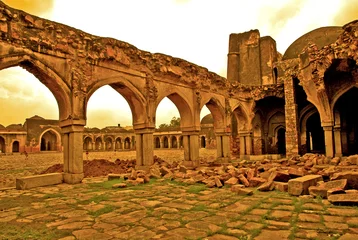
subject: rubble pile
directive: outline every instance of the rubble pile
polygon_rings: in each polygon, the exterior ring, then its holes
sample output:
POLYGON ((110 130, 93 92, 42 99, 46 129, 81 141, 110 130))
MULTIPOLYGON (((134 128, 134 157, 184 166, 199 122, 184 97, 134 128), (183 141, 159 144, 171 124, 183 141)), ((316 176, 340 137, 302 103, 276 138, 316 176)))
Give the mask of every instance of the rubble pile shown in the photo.
MULTIPOLYGON (((140 170, 136 170, 134 166, 127 168, 126 173, 118 174, 109 174, 107 179, 124 178, 128 184, 135 185, 149 182, 150 178, 160 178, 177 181, 189 184, 201 183, 209 187, 230 187, 231 191, 241 195, 252 195, 255 188, 260 191, 269 191, 276 190, 288 193, 295 196, 308 195, 315 197, 327 198, 331 203, 345 204, 358 203, 358 175, 357 166, 358 154, 344 158, 328 158, 322 155, 316 154, 306 154, 303 156, 297 156, 290 159, 253 161, 245 160, 228 164, 215 165, 214 163, 206 164, 202 161, 201 166, 194 169, 189 169, 178 162, 170 164, 163 160, 155 156, 153 164, 148 171, 140 170)), ((126 187, 125 182, 114 186, 115 187, 126 187)))

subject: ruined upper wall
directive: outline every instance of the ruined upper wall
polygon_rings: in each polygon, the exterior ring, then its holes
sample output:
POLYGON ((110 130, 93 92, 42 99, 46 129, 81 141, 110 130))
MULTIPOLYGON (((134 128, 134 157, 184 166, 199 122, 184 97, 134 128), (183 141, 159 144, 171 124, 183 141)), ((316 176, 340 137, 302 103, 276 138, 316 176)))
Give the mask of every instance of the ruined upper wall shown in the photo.
POLYGON ((125 42, 110 38, 104 38, 92 35, 71 27, 35 16, 9 7, 0 0, 0 41, 8 43, 20 48, 29 49, 34 52, 55 56, 68 59, 83 60, 90 64, 97 65, 101 62, 112 63, 158 77, 165 77, 169 79, 175 79, 190 85, 209 88, 213 85, 221 86, 225 85, 226 79, 202 67, 181 59, 158 53, 154 54, 140 50, 134 46, 125 42))
POLYGON ((252 30, 247 32, 236 34, 231 34, 229 41, 228 66, 227 77, 230 82, 239 82, 246 85, 252 85, 256 86, 276 83, 276 76, 273 69, 273 64, 277 59, 278 54, 276 48, 276 41, 270 37, 260 37, 260 34, 258 30, 252 30))

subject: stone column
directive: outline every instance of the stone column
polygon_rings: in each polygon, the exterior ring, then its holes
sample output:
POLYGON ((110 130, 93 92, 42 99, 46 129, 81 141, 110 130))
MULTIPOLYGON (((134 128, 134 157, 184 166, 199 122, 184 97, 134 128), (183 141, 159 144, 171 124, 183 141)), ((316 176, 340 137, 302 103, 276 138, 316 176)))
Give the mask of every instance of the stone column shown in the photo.
POLYGON ((172 145, 171 147, 171 137, 168 137, 168 149, 171 149, 172 145))
POLYGON ((163 138, 160 137, 159 140, 160 138, 160 147, 161 149, 164 148, 164 143, 163 138))
POLYGON ((239 135, 240 139, 240 159, 244 159, 246 154, 246 147, 245 136, 242 134, 239 135))
POLYGON ((333 126, 329 126, 325 125, 327 126, 322 126, 324 131, 325 143, 325 148, 326 156, 329 157, 334 157, 334 153, 333 136, 333 126))
POLYGON ((253 141, 252 135, 251 133, 247 133, 245 137, 245 141, 246 153, 248 155, 252 155, 253 153, 252 141, 253 141))
POLYGON ((230 156, 231 156, 230 145, 230 133, 216 133, 217 151, 217 158, 220 162, 225 163, 229 162, 230 156))
POLYGON ((341 131, 340 126, 335 126, 334 129, 334 136, 335 152, 335 157, 341 157, 342 155, 342 146, 341 135, 341 131))
POLYGON ((63 136, 62 141, 63 139, 63 144, 64 152, 63 150, 64 158, 64 175, 63 175, 65 183, 73 184, 81 182, 84 176, 83 169, 83 133, 85 122, 85 120, 66 120, 59 123, 62 131, 63 136))
POLYGON ((153 137, 154 129, 149 128, 151 129, 143 129, 137 130, 135 131, 136 137, 136 156, 137 160, 136 167, 138 169, 148 170, 149 168, 153 163, 153 137))
POLYGON ((188 167, 197 167, 199 164, 198 157, 199 159, 199 132, 183 132, 183 136, 184 154, 184 165, 188 167))
POLYGON ((180 136, 176 136, 177 144, 177 149, 180 149, 180 136))
POLYGON ((286 134, 286 156, 291 157, 295 155, 298 155, 299 151, 299 145, 298 122, 298 111, 297 107, 296 100, 294 85, 294 78, 285 78, 284 81, 285 103, 285 112, 286 134))
POLYGON ((222 140, 221 136, 220 135, 216 135, 216 139, 217 151, 217 157, 218 159, 222 157, 223 155, 222 140))

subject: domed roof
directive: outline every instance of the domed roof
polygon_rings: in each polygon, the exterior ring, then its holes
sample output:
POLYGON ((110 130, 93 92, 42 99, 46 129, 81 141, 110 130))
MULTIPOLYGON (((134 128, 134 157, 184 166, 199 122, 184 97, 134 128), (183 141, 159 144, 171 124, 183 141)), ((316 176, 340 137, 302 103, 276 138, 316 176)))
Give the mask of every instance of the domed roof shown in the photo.
POLYGON ((25 130, 22 125, 23 124, 12 124, 6 127, 6 128, 10 130, 14 130, 21 131, 25 130))
POLYGON ((338 37, 343 31, 342 27, 335 26, 332 26, 328 27, 324 27, 318 28, 307 33, 303 35, 296 40, 288 47, 283 56, 282 60, 292 59, 293 58, 297 58, 304 48, 310 43, 314 43, 318 48, 319 49, 336 41, 338 37))
POLYGON ((37 115, 35 115, 29 118, 30 119, 35 119, 40 120, 44 120, 46 119, 42 117, 37 115))
POLYGON ((212 114, 210 114, 206 115, 206 116, 202 118, 201 123, 202 124, 213 124, 214 122, 214 120, 212 114))
POLYGON ((5 127, 4 126, 0 124, 0 129, 5 129, 5 127))

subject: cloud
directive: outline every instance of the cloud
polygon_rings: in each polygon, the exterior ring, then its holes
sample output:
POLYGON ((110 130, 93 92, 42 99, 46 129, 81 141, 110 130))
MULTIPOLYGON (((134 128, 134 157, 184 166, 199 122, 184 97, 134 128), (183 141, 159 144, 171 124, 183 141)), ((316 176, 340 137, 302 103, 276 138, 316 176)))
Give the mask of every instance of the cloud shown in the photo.
POLYGON ((354 20, 358 19, 358 1, 356 0, 345 0, 341 6, 338 13, 337 14, 334 18, 334 23, 337 25, 343 25, 354 20))
POLYGON ((54 0, 2 0, 4 3, 13 8, 19 9, 34 15, 42 16, 47 13, 52 11, 54 6, 54 0))

